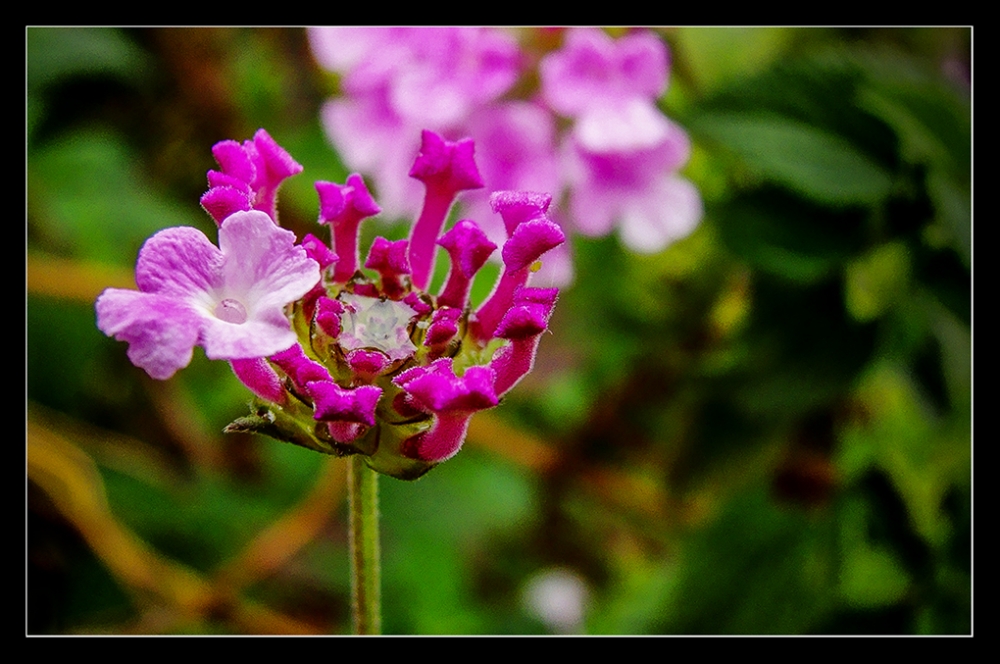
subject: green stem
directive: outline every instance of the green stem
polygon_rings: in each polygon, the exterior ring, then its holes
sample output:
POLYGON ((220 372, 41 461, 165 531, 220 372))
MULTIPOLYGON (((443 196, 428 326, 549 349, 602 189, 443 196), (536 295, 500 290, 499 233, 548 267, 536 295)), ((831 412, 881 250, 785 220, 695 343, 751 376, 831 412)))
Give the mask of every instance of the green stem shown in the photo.
POLYGON ((378 474, 367 466, 362 455, 349 456, 348 476, 349 496, 349 544, 351 556, 353 630, 355 634, 379 634, 381 629, 380 558, 378 496, 378 474))

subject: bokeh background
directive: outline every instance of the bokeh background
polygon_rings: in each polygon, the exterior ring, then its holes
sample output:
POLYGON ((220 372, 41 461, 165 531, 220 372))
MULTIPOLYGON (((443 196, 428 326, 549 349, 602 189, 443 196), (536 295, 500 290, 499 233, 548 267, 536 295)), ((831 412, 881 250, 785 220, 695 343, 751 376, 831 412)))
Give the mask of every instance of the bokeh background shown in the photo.
MULTIPOLYGON (((415 483, 381 479, 384 631, 395 634, 971 634, 971 29, 675 28, 656 30, 672 50, 671 83, 660 107, 691 133, 695 151, 684 173, 702 191, 707 213, 695 233, 656 256, 631 254, 615 238, 572 238, 577 278, 562 294, 534 371, 497 409, 476 415, 463 452, 415 483)), ((342 634, 350 632, 344 461, 264 438, 221 434, 225 424, 244 414, 249 395, 224 362, 209 363, 199 349, 191 366, 166 382, 153 381, 126 359, 126 347, 96 330, 93 301, 105 286, 133 287, 132 270, 141 242, 163 227, 190 224, 214 237, 215 224, 198 206, 215 141, 248 138, 262 126, 306 168, 282 187, 281 222, 301 235, 316 230, 315 179, 343 181, 347 173, 320 127, 319 107, 338 90, 338 79, 315 64, 303 29, 68 29, 28 28, 27 41, 26 633, 35 634, 342 634)), ((404 237, 407 224, 367 222, 366 236, 404 237)), ((558 45, 558 30, 536 44, 558 45)))

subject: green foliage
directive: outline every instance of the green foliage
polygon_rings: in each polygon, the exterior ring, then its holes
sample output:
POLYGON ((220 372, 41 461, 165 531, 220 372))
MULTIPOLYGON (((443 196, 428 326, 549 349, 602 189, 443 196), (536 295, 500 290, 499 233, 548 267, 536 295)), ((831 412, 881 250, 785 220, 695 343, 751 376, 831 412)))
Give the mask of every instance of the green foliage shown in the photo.
POLYGON ((35 88, 56 83, 70 77, 84 75, 100 75, 133 80, 142 74, 144 66, 149 64, 143 53, 130 42, 120 31, 96 28, 69 29, 40 27, 26 29, 27 49, 30 56, 27 62, 27 75, 29 87, 35 88))
POLYGON ((95 28, 70 29, 66 28, 26 28, 27 62, 27 127, 30 140, 41 120, 52 110, 44 94, 47 89, 67 82, 77 77, 135 82, 145 73, 150 64, 145 55, 119 31, 95 28))
MULTIPOLYGON (((556 567, 583 579, 589 594, 580 631, 597 634, 968 634, 971 630, 972 374, 971 108, 969 91, 940 73, 945 56, 968 64, 970 30, 682 29, 662 31, 672 50, 671 88, 660 106, 692 134, 693 157, 685 172, 705 197, 706 216, 695 233, 655 256, 632 255, 614 238, 573 238, 576 283, 563 290, 535 369, 445 466, 415 482, 381 482, 384 630, 396 634, 542 634, 554 631, 526 604, 525 589, 536 576, 556 567)), ((198 350, 190 367, 169 382, 153 382, 127 362, 123 346, 95 330, 92 303, 67 272, 65 293, 40 292, 29 276, 26 312, 29 460, 44 460, 38 444, 56 439, 74 447, 41 467, 49 474, 75 463, 64 488, 77 506, 103 495, 108 519, 213 592, 204 606, 157 595, 122 573, 92 539, 93 522, 63 506, 53 485, 29 476, 28 631, 32 633, 347 633, 349 586, 343 493, 323 454, 248 434, 223 436, 224 425, 245 413, 249 395, 224 363, 208 362, 198 350)), ((198 206, 213 140, 244 137, 264 125, 307 169, 282 189, 281 222, 298 233, 317 232, 314 179, 343 180, 346 170, 323 136, 317 114, 331 85, 309 56, 304 32, 276 29, 144 30, 28 29, 28 252, 129 271, 143 240, 166 225, 214 226, 198 206)), ((363 247, 377 234, 402 238, 404 225, 364 226, 363 247)), ((492 265, 474 287, 473 300, 485 299, 499 269, 492 265)))
POLYGON ((114 135, 107 132, 84 130, 48 144, 33 153, 29 165, 29 196, 34 204, 29 215, 29 223, 54 247, 77 258, 125 266, 133 263, 141 245, 151 235, 164 227, 204 223, 196 208, 184 207, 151 188, 144 177, 142 162, 114 135))
POLYGON ((809 198, 822 203, 838 205, 873 203, 882 200, 889 193, 892 183, 889 173, 843 138, 789 118, 717 113, 700 116, 693 127, 707 138, 733 151, 756 176, 782 184, 809 198))

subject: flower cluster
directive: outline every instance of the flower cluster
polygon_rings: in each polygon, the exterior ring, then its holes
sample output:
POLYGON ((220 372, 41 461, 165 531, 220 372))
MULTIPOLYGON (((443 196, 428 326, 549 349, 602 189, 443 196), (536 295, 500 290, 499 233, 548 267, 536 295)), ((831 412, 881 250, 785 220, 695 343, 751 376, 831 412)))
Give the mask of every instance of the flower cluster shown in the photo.
MULTIPOLYGON (((635 31, 616 39, 597 29, 566 30, 561 48, 541 57, 535 72, 526 65, 536 59, 521 48, 511 31, 477 28, 313 28, 309 34, 314 53, 321 65, 342 75, 342 95, 328 102, 321 113, 329 136, 348 167, 372 175, 388 217, 410 214, 420 205, 420 190, 395 178, 400 166, 400 146, 412 142, 416 128, 428 127, 448 137, 471 136, 484 154, 480 169, 488 190, 536 188, 554 193, 577 232, 593 236, 606 235, 618 227, 625 245, 640 252, 656 252, 691 232, 702 217, 701 197, 695 187, 677 172, 688 160, 691 145, 685 132, 661 113, 655 104, 668 85, 668 54, 663 41, 650 31, 635 31), (524 94, 538 80, 536 92, 524 94)), ((572 275, 568 254, 558 250, 546 266, 550 283, 566 284, 572 275)), ((488 198, 472 195, 464 202, 471 217, 484 218, 488 198)), ((502 241, 503 229, 498 224, 483 226, 492 241, 502 241)))
POLYGON ((340 455, 363 454, 372 469, 403 479, 414 479, 460 450, 472 414, 493 406, 532 368, 541 333, 546 330, 558 289, 529 287, 527 279, 543 254, 565 242, 561 228, 548 217, 549 194, 500 190, 489 197, 493 212, 499 215, 507 236, 499 252, 504 266, 492 294, 475 310, 468 299, 473 279, 497 248, 476 222, 463 218, 442 234, 447 215, 459 192, 481 188, 484 183, 473 158, 473 140, 450 141, 426 130, 409 174, 425 187, 424 205, 407 240, 375 239, 361 270, 358 237, 360 222, 381 212, 359 174, 350 175, 345 184, 316 182, 320 224, 330 227, 332 247, 310 233, 298 244, 292 232, 277 225, 276 195, 281 182, 303 168, 262 129, 248 142, 223 141, 212 148, 221 170, 208 172, 209 189, 200 202, 220 227, 218 248, 195 228, 169 228, 149 238, 140 252, 136 269, 137 290, 107 289, 96 301, 98 325, 104 333, 129 343, 128 358, 155 378, 166 379, 190 362, 194 346, 202 346, 208 358, 226 360, 257 397, 251 414, 229 425, 228 431, 254 431, 323 452, 340 455), (428 292, 438 245, 450 256, 451 268, 438 294, 428 292))

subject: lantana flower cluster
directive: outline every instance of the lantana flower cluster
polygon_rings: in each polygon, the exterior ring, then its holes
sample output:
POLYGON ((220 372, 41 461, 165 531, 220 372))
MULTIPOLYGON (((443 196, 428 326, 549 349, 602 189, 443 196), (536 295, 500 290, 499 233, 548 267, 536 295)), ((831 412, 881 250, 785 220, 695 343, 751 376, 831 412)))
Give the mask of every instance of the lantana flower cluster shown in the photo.
MULTIPOLYGON (((669 55, 663 40, 649 30, 632 31, 616 39, 597 29, 551 30, 546 34, 563 37, 561 47, 538 57, 520 46, 514 31, 483 28, 313 28, 309 33, 312 49, 321 65, 341 75, 341 95, 327 102, 322 112, 325 129, 348 167, 371 175, 388 217, 405 216, 420 206, 421 190, 398 179, 400 146, 413 143, 417 127, 428 127, 449 138, 472 136, 483 155, 480 166, 488 190, 536 188, 556 195, 552 215, 578 233, 602 237, 617 228, 625 245, 639 252, 656 252, 692 232, 702 217, 702 201, 695 186, 677 173, 690 158, 690 142, 684 130, 661 113, 656 104, 668 85, 669 55)), ((573 273, 566 246, 556 251, 541 275, 554 284, 567 284, 573 273)), ((487 218, 488 197, 472 195, 464 203, 473 218, 487 218)), ((504 230, 498 223, 483 226, 490 240, 502 242, 504 230)))
POLYGON ((167 379, 190 362, 196 345, 210 358, 229 361, 236 375, 256 396, 251 414, 232 423, 227 430, 259 432, 318 451, 337 455, 362 454, 371 468, 402 479, 414 479, 461 449, 472 414, 495 405, 533 366, 540 336, 545 331, 559 291, 527 285, 542 255, 565 242, 563 231, 547 214, 551 199, 548 194, 498 190, 489 199, 506 232, 499 253, 504 266, 491 295, 477 308, 470 306, 469 293, 474 277, 498 247, 472 219, 461 219, 442 234, 449 211, 459 193, 484 187, 470 138, 452 142, 425 130, 409 175, 424 185, 424 204, 407 240, 374 239, 362 268, 358 243, 360 222, 381 212, 360 175, 351 174, 344 184, 318 181, 319 223, 330 228, 330 244, 310 234, 297 243, 294 233, 277 225, 276 195, 282 181, 303 168, 262 129, 250 141, 222 141, 212 148, 220 169, 208 171, 209 188, 200 201, 218 225, 218 247, 196 228, 170 228, 155 234, 140 250, 136 270, 138 291, 108 288, 96 301, 98 327, 105 333, 129 344, 128 358, 154 378, 167 379), (429 291, 438 246, 450 257, 450 271, 438 293, 429 291))

